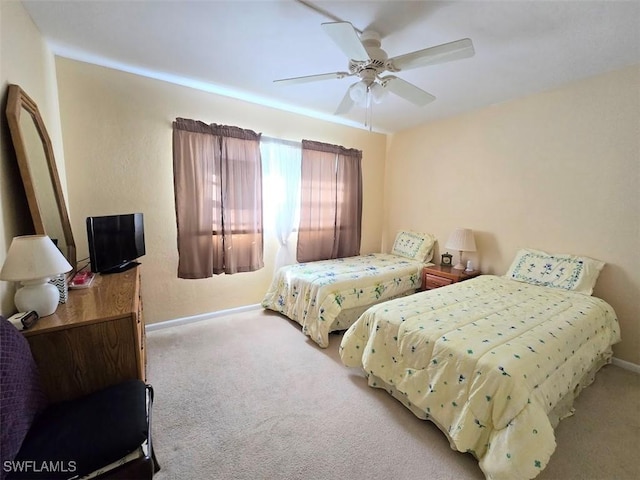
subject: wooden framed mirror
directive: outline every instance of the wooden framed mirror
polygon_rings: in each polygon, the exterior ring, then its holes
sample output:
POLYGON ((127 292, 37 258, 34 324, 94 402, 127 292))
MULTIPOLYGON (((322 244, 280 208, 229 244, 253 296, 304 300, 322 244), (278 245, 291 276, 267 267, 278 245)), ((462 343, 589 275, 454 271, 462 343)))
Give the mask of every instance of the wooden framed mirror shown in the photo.
POLYGON ((71 275, 76 271, 76 250, 67 209, 55 160, 51 141, 36 103, 17 85, 9 85, 6 113, 12 140, 16 152, 17 160, 36 234, 45 234, 51 238, 72 266, 71 275))

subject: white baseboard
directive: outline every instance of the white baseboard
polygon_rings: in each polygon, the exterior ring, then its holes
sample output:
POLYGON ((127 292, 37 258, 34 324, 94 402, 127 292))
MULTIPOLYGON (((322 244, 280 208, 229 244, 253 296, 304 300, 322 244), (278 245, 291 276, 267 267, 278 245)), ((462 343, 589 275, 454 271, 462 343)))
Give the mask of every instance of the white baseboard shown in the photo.
POLYGON ((613 364, 627 370, 640 374, 640 365, 629 362, 612 357, 612 364, 613 364))
POLYGON ((192 316, 148 324, 145 328, 147 332, 158 330, 171 327, 193 323, 210 319, 253 310, 257 310, 263 307, 259 304, 255 304, 223 310, 192 316))

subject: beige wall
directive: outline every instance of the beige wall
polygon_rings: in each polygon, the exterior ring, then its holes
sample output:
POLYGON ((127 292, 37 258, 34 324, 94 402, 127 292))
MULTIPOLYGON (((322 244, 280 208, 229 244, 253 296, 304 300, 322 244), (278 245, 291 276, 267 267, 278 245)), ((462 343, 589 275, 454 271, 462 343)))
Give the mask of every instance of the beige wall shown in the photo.
POLYGON ((390 242, 396 229, 408 227, 433 232, 439 239, 441 252, 450 232, 457 227, 471 227, 476 233, 478 252, 472 256, 486 273, 504 274, 519 247, 530 247, 555 252, 581 254, 604 260, 607 264, 599 278, 594 294, 610 302, 619 316, 623 341, 615 349, 615 357, 640 365, 640 158, 640 67, 636 66, 572 84, 556 90, 520 99, 399 133, 389 139, 386 178, 385 241, 390 242))
POLYGON ((142 258, 145 318, 150 323, 259 303, 271 282, 276 245, 274 240, 266 245, 265 268, 257 272, 218 276, 203 280, 181 280, 176 277, 177 263, 175 212, 173 190, 172 145, 172 121, 177 117, 193 118, 210 123, 231 124, 254 130, 268 136, 294 140, 305 138, 361 149, 363 153, 364 206, 362 252, 379 251, 381 242, 386 136, 317 120, 192 89, 58 57, 56 61, 72 224, 80 259, 87 256, 85 217, 139 211, 145 214, 146 256, 142 258))
MULTIPOLYGON (((38 105, 52 141, 61 178, 64 179, 64 163, 60 133, 60 122, 58 112, 54 58, 41 36, 20 2, 14 1, 0 1, 0 79, 2 96, 0 118, 0 212, 0 265, 2 265, 13 236, 33 233, 33 228, 12 145, 5 114, 7 95, 7 85, 12 84, 19 84, 38 105)), ((7 317, 15 312, 13 298, 16 284, 0 281, 0 312, 7 317)))

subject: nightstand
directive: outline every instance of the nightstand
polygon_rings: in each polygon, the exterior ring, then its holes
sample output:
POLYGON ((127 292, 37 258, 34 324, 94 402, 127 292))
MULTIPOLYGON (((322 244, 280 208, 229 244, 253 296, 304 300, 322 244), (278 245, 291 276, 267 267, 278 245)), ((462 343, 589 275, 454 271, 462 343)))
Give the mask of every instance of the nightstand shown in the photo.
POLYGON ((421 290, 430 290, 462 281, 481 275, 481 271, 477 270, 469 272, 455 269, 449 266, 441 266, 436 265, 432 266, 424 267, 422 271, 422 283, 421 290))

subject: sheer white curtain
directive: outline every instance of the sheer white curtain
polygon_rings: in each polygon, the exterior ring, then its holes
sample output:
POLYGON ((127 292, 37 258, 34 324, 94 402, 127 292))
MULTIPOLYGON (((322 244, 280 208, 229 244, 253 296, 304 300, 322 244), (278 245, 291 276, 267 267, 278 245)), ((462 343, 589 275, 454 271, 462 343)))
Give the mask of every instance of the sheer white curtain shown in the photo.
POLYGON ((301 143, 266 137, 262 136, 260 143, 263 171, 264 226, 267 233, 273 232, 277 239, 280 246, 276 255, 274 272, 284 265, 295 263, 295 257, 289 246, 289 238, 298 225, 300 208, 301 148, 301 143))

